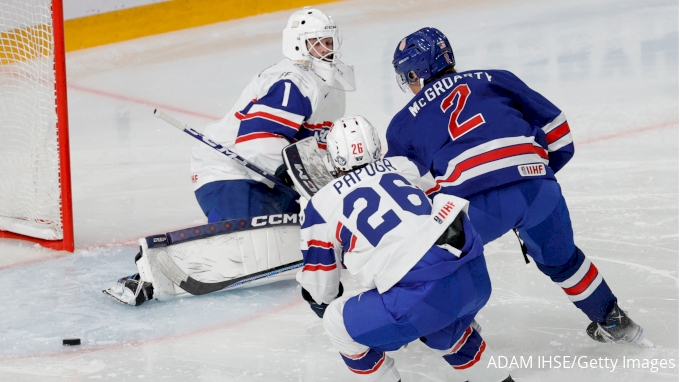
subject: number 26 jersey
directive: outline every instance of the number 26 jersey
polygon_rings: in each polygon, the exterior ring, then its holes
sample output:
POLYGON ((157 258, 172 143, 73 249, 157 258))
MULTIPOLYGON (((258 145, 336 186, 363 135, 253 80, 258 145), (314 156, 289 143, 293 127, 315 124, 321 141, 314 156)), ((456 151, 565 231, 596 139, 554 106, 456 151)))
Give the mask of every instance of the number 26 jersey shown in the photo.
POLYGON ((461 211, 466 211, 467 201, 451 195, 437 195, 432 203, 423 190, 433 187, 436 183, 428 171, 404 157, 393 157, 378 161, 338 178, 325 186, 315 194, 306 206, 301 217, 301 246, 304 262, 303 270, 297 274, 297 280, 312 296, 318 303, 329 303, 337 297, 340 271, 342 265, 367 288, 376 288, 381 294, 397 283, 422 257, 461 211))

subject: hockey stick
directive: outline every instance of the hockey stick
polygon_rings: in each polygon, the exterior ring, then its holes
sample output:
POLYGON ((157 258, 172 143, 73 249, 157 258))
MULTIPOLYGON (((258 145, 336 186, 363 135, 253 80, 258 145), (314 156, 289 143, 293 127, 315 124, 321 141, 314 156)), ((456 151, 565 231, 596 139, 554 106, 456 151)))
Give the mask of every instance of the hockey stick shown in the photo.
POLYGON ((158 255, 157 260, 160 268, 163 273, 171 281, 187 292, 193 295, 201 295, 217 291, 228 288, 233 288, 241 285, 250 282, 302 267, 304 262, 302 260, 290 263, 233 279, 215 283, 208 283, 199 281, 186 274, 170 257, 165 251, 161 251, 158 255))
POLYGON ((186 133, 209 146, 233 160, 277 185, 286 189, 294 191, 294 190, 279 179, 273 175, 248 161, 234 152, 211 140, 195 130, 182 123, 176 119, 158 109, 154 109, 154 115, 180 130, 186 133))

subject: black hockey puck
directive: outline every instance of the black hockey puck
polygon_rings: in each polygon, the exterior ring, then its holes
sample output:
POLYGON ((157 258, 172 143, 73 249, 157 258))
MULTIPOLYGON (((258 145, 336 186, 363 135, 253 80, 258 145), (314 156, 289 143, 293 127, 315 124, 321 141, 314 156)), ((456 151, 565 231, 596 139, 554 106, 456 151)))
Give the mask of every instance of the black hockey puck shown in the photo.
POLYGON ((78 338, 71 338, 69 339, 63 339, 63 345, 68 346, 72 346, 79 345, 81 344, 81 340, 78 338))

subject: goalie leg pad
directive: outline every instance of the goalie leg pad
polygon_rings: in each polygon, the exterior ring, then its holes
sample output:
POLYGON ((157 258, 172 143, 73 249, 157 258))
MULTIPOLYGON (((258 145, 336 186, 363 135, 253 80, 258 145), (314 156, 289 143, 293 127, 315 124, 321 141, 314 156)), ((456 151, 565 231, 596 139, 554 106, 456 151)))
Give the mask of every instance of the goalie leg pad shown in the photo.
MULTIPOLYGON (((299 226, 278 226, 274 227, 259 228, 219 235, 158 248, 148 248, 144 239, 140 240, 143 255, 137 262, 138 268, 143 280, 153 283, 155 289, 154 298, 162 301, 189 295, 164 274, 159 265, 159 255, 162 251, 187 275, 201 282, 214 283, 225 281, 302 260, 299 242, 299 226)), ((230 289, 259 286, 283 280, 294 279, 298 269, 294 269, 241 284, 230 289)))

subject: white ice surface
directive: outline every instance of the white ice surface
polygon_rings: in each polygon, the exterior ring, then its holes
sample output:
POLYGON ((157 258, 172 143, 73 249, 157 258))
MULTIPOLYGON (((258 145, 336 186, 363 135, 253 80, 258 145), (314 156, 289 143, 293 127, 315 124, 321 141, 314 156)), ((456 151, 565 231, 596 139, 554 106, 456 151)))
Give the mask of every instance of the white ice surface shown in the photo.
MULTIPOLYGON (((195 141, 151 115, 157 106, 198 129, 226 113, 252 75, 280 58, 280 33, 289 12, 281 12, 70 53, 67 58, 76 240, 76 254, 55 252, 12 240, 0 240, 0 380, 25 381, 139 380, 272 381, 344 381, 353 379, 324 333, 321 322, 308 308, 294 282, 133 307, 121 306, 100 293, 120 276, 135 273, 136 238, 203 223, 205 219, 195 201, 189 177, 189 152, 195 141), (83 345, 71 348, 60 345, 62 338, 81 337, 83 345)), ((410 100, 396 85, 390 63, 394 47, 403 36, 423 26, 435 26, 449 35, 460 70, 495 68, 509 69, 560 107, 568 117, 576 145, 576 157, 558 175, 571 212, 577 244, 593 260, 628 313, 643 326, 655 350, 599 345, 585 336, 588 321, 534 265, 525 265, 514 237, 507 235, 485 248, 494 291, 478 318, 488 347, 504 357, 532 357, 532 367, 511 370, 516 381, 678 381, 678 19, 678 2, 669 0, 467 1, 353 0, 322 6, 339 23, 345 36, 344 61, 355 65, 358 91, 348 94, 347 114, 362 114, 383 130, 393 114, 410 100), (539 368, 538 356, 609 358, 619 362, 616 368, 545 365, 539 368), (642 360, 672 360, 676 367, 657 370, 622 368, 623 357, 642 360)), ((418 342, 394 354, 403 381, 458 381, 453 370, 418 342)))

